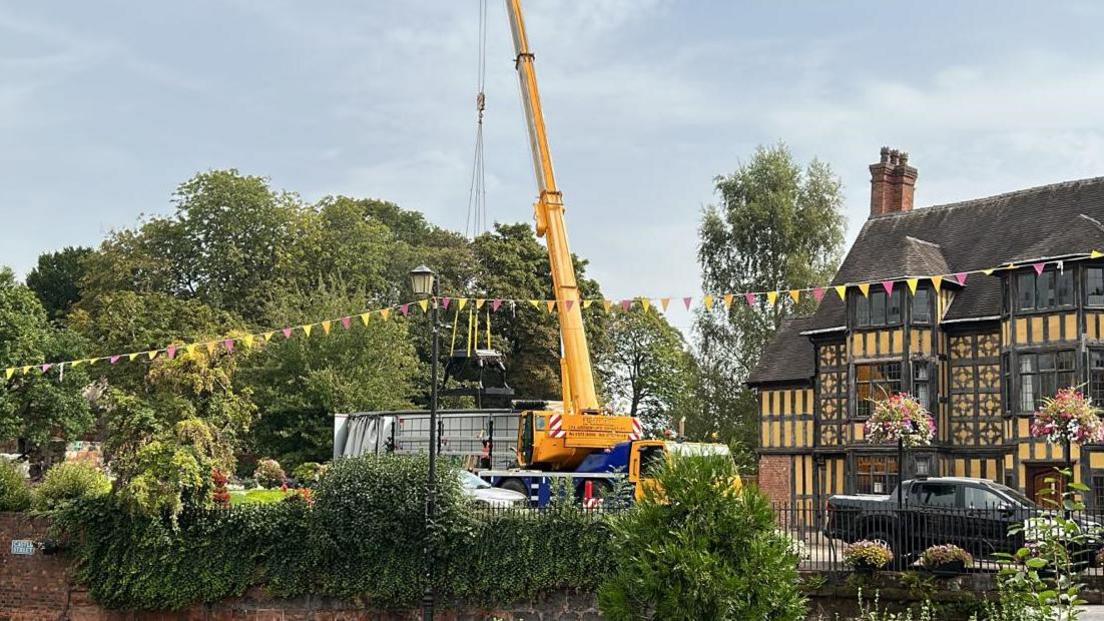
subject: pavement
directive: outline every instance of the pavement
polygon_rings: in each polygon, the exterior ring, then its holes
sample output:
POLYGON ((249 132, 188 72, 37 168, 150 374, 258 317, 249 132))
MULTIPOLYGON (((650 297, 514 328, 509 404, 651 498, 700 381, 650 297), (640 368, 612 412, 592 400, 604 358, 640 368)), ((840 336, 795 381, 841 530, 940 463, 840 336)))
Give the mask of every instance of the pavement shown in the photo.
POLYGON ((1080 621, 1104 621, 1104 606, 1098 605, 1084 607, 1084 611, 1079 618, 1080 621))

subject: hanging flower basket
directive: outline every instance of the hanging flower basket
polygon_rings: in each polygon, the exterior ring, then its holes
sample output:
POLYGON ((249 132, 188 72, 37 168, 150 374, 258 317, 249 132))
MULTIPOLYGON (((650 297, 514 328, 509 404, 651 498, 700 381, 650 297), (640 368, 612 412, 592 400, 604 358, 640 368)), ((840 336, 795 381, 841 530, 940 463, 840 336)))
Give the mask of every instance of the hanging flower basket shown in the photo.
POLYGON ((1031 435, 1037 438, 1045 438, 1048 442, 1056 444, 1080 444, 1099 443, 1104 441, 1104 425, 1090 399, 1081 392, 1073 388, 1060 389, 1055 396, 1045 399, 1043 406, 1034 414, 1030 429, 1031 435))
POLYGON ((844 562, 860 573, 868 573, 885 568, 895 558, 889 547, 882 542, 867 540, 861 540, 853 543, 846 548, 843 554, 844 562))
POLYGON ((874 411, 864 426, 865 436, 870 443, 888 443, 902 441, 905 446, 926 446, 931 444, 935 434, 935 423, 930 413, 913 397, 905 393, 896 393, 883 400, 876 401, 874 411))

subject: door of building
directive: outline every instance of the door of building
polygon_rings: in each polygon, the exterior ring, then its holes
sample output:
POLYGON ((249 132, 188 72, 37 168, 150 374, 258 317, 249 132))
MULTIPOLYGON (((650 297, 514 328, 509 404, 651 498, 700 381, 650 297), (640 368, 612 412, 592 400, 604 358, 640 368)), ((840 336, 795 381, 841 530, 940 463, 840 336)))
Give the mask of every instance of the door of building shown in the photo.
POLYGON ((1026 466, 1026 492, 1029 498, 1042 507, 1053 507, 1061 503, 1061 495, 1065 489, 1065 481, 1058 469, 1062 467, 1062 463, 1047 463, 1026 466))

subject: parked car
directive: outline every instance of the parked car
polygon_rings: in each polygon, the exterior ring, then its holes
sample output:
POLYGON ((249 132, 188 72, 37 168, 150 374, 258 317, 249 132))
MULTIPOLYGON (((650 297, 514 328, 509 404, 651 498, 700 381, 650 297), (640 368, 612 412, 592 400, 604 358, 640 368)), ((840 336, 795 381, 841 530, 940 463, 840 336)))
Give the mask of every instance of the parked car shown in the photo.
MULTIPOLYGON (((887 495, 838 495, 830 497, 827 504, 827 520, 824 532, 827 537, 851 543, 863 539, 881 541, 894 548, 894 554, 906 564, 930 545, 954 544, 981 558, 991 557, 997 552, 1013 553, 1034 537, 1032 533, 1054 516, 1053 510, 1041 508, 1016 490, 987 479, 956 477, 940 477, 905 481, 902 485, 902 504, 898 504, 897 489, 887 495), (1010 535, 1009 528, 1014 525, 1027 525, 1026 533, 1010 535)), ((1096 532, 1101 531, 1099 523, 1079 517, 1075 518, 1084 530, 1096 532)), ((1077 558, 1087 558, 1098 546, 1073 551, 1077 558)))
POLYGON ((472 501, 479 504, 492 507, 525 506, 528 502, 526 495, 516 491, 495 487, 468 471, 461 470, 459 476, 462 491, 472 501))

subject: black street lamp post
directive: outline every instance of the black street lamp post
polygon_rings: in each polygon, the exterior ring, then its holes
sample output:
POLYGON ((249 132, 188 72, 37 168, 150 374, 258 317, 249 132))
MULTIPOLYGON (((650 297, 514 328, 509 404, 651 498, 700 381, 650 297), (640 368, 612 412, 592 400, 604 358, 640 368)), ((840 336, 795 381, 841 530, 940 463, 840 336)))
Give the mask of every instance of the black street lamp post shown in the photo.
POLYGON ((439 335, 438 312, 439 282, 432 270, 423 264, 410 272, 412 289, 415 295, 421 297, 430 296, 431 348, 431 386, 428 447, 429 455, 425 512, 426 537, 424 546, 425 564, 424 577, 426 582, 423 597, 423 621, 433 621, 435 597, 433 582, 434 572, 433 539, 435 512, 435 489, 437 446, 437 419, 438 399, 437 370, 439 354, 439 335))

